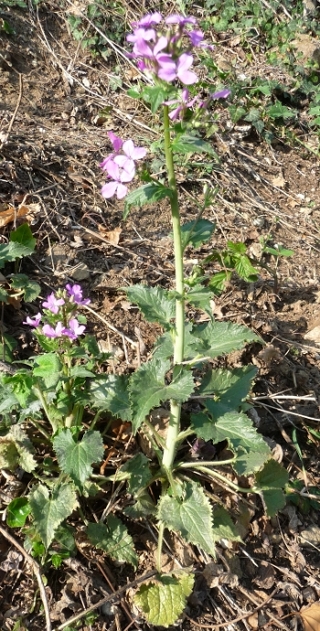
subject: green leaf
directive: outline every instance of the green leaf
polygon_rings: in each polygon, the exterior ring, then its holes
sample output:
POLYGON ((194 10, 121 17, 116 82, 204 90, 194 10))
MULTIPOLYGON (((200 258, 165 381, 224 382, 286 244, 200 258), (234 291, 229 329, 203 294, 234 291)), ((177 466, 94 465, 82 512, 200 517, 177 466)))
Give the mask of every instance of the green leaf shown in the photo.
POLYGON ((212 525, 213 521, 211 505, 201 486, 194 482, 185 482, 182 486, 182 497, 171 497, 167 494, 160 498, 158 506, 158 519, 170 530, 180 532, 182 537, 188 542, 192 543, 199 546, 210 555, 214 555, 215 551, 215 546, 213 529, 212 525))
POLYGON ((70 429, 64 429, 59 432, 53 440, 53 447, 57 455, 59 465, 63 472, 69 474, 77 487, 82 490, 85 481, 89 478, 92 473, 92 464, 102 460, 104 452, 102 437, 100 432, 94 431, 87 432, 80 441, 76 442, 73 437, 70 429))
POLYGON ((30 474, 36 467, 38 465, 33 456, 34 448, 26 433, 21 428, 19 425, 13 425, 8 433, 4 436, 0 436, 0 468, 7 468, 12 471, 14 471, 18 465, 30 474))
POLYGON ((7 524, 10 528, 22 528, 25 524, 27 518, 31 511, 31 508, 27 497, 18 497, 10 502, 7 508, 6 520, 7 524))
POLYGON ((135 604, 143 613, 149 624, 167 628, 175 623, 182 613, 186 606, 187 600, 193 589, 194 581, 194 574, 181 574, 177 576, 169 575, 157 576, 157 580, 141 586, 133 598, 135 604))
POLYGON ((186 295, 186 301, 191 304, 207 313, 212 318, 212 309, 210 305, 213 295, 213 291, 209 288, 205 287, 200 284, 198 284, 191 287, 188 291, 186 295))
POLYGON ((59 356, 55 353, 46 353, 41 355, 37 355, 34 360, 34 361, 37 366, 33 370, 33 374, 42 378, 47 388, 55 387, 58 383, 61 376, 62 369, 62 365, 60 361, 59 356))
POLYGON ((24 292, 24 301, 29 302, 34 301, 39 295, 41 290, 40 285, 34 281, 30 280, 28 276, 24 274, 14 274, 11 278, 10 282, 12 289, 23 290, 24 292))
POLYGON ((184 402, 189 398, 194 389, 193 377, 191 373, 188 369, 182 368, 174 379, 170 384, 166 384, 165 378, 166 374, 170 368, 170 362, 153 358, 152 360, 141 365, 135 373, 130 378, 129 386, 132 414, 132 424, 134 433, 137 431, 151 409, 157 407, 163 401, 174 399, 179 402, 184 402))
POLYGON ((76 365, 78 366, 73 366, 70 371, 70 376, 74 378, 83 378, 81 379, 90 378, 94 378, 96 374, 92 372, 82 365, 76 365))
POLYGON ((23 246, 29 250, 30 254, 34 251, 36 244, 36 240, 33 236, 32 232, 28 224, 26 223, 20 226, 15 230, 10 233, 10 242, 23 246))
POLYGON ((144 285, 134 285, 134 286, 123 288, 126 293, 129 300, 138 306, 146 319, 150 322, 157 322, 167 330, 171 328, 171 321, 175 315, 175 299, 169 295, 169 292, 160 287, 148 287, 144 285))
POLYGON ((0 268, 3 268, 6 263, 15 261, 17 258, 21 258, 29 255, 33 253, 33 250, 26 246, 19 243, 11 242, 4 244, 0 244, 0 268))
POLYGON ((163 86, 145 86, 142 91, 142 97, 144 101, 150 104, 153 115, 158 109, 165 99, 167 91, 163 86))
POLYGON ((258 279, 258 272, 253 266, 249 258, 245 255, 241 255, 240 257, 236 259, 235 264, 235 270, 239 276, 247 282, 252 282, 258 279))
POLYGON ((126 527, 118 518, 113 515, 109 515, 105 524, 101 523, 89 523, 87 529, 87 535, 92 544, 98 548, 103 550, 114 560, 122 563, 125 562, 131 564, 135 569, 138 564, 138 559, 135 550, 132 538, 128 532, 126 527))
POLYGON ((200 138, 194 135, 188 133, 184 133, 176 136, 172 143, 172 151, 175 153, 181 153, 185 154, 192 153, 200 153, 204 152, 214 157, 218 161, 220 161, 211 143, 200 138))
POLYGON ((215 229, 216 224, 209 221, 205 219, 201 219, 197 221, 191 221, 181 226, 181 230, 182 246, 184 250, 187 245, 191 244, 195 248, 199 247, 210 239, 215 229))
POLYGON ((148 491, 144 491, 138 497, 133 505, 127 506, 124 510, 125 515, 132 519, 138 519, 148 517, 152 515, 156 516, 156 506, 148 491))
POLYGON ((265 464, 264 468, 255 475, 255 489, 261 496, 266 509, 267 515, 270 517, 275 515, 279 510, 285 506, 286 500, 283 490, 289 480, 289 476, 286 470, 278 463, 275 460, 271 459, 265 464))
POLYGON ((254 472, 261 468, 266 461, 270 456, 270 450, 267 444, 262 437, 253 426, 249 418, 244 413, 230 412, 225 414, 217 419, 210 412, 211 401, 207 399, 204 403, 208 410, 208 414, 202 413, 195 415, 191 415, 192 425, 194 428, 196 435, 206 441, 212 440, 214 444, 227 440, 229 446, 236 456, 236 459, 232 466, 239 475, 246 475, 254 472))
MULTIPOLYGON (((123 218, 126 219, 131 208, 135 206, 139 206, 140 207, 146 204, 150 204, 154 202, 158 201, 166 197, 172 198, 172 193, 171 189, 166 187, 159 182, 152 182, 145 185, 136 189, 127 195, 125 201, 125 205, 124 209, 123 218)), ((0 253, 1 256, 1 250, 0 253)))
POLYGON ((108 375, 106 376, 97 376, 89 385, 89 390, 93 407, 103 411, 109 411, 115 416, 120 418, 124 421, 131 421, 131 412, 128 387, 128 379, 127 375, 108 375))
POLYGON ((230 370, 218 369, 210 370, 205 374, 199 387, 197 393, 206 397, 210 395, 215 395, 210 404, 210 411, 213 417, 217 418, 227 412, 237 410, 250 391, 252 386, 252 382, 257 373, 257 369, 253 366, 247 366, 230 370))
POLYGON ((225 539, 229 541, 236 541, 241 542, 242 540, 240 535, 227 510, 222 506, 216 506, 213 510, 213 522, 214 520, 213 535, 216 542, 220 541, 221 539, 225 539))
POLYGON ((200 324, 195 326, 192 331, 192 336, 198 340, 197 351, 203 355, 213 358, 238 350, 244 347, 245 343, 256 341, 260 341, 260 338, 252 331, 246 327, 228 322, 223 322, 211 321, 209 322, 200 324))
POLYGON ((136 496, 143 488, 148 486, 152 479, 152 475, 149 466, 149 459, 142 453, 138 453, 127 461, 120 469, 119 472, 121 473, 125 472, 128 476, 128 493, 136 496))
POLYGON ((36 528, 47 550, 51 543, 58 527, 73 511, 77 505, 76 494, 71 484, 64 483, 55 487, 50 494, 47 487, 41 484, 33 488, 29 496, 30 504, 36 528))

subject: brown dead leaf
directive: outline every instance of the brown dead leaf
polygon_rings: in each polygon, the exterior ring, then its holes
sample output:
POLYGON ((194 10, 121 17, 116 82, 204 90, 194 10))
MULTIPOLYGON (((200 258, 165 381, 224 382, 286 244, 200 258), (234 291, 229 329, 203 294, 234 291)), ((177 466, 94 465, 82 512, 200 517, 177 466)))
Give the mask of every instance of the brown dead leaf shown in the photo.
POLYGON ((320 600, 311 605, 303 608, 299 613, 299 615, 302 621, 303 625, 305 631, 320 631, 320 600))
POLYGON ((98 230, 102 236, 106 239, 113 245, 119 245, 120 235, 122 231, 123 230, 119 227, 114 229, 115 230, 108 231, 102 226, 98 225, 98 230))
POLYGON ((285 186, 286 182, 281 173, 278 176, 274 177, 271 181, 272 185, 278 188, 282 188, 285 186))
POLYGON ((17 208, 10 204, 6 204, 2 203, 0 206, 0 227, 3 227, 12 222, 25 216, 28 219, 33 219, 35 215, 40 211, 40 204, 33 204, 25 205, 27 204, 22 204, 17 208))

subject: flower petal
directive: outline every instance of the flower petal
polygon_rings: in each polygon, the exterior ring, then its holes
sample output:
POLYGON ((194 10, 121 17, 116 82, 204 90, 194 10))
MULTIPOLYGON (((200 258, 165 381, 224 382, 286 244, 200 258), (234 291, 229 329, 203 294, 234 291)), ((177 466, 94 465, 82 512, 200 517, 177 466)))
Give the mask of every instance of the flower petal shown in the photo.
POLYGON ((101 194, 104 198, 108 199, 112 197, 115 193, 117 189, 118 183, 117 181, 111 181, 107 183, 101 188, 101 194))

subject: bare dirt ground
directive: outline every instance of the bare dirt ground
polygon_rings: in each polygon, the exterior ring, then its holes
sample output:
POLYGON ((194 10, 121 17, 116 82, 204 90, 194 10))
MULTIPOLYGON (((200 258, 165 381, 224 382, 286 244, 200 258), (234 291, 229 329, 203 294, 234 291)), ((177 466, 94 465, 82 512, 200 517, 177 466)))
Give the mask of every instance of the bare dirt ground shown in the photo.
MULTIPOLYGON (((157 138, 147 111, 124 94, 134 79, 130 75, 116 91, 110 88, 113 66, 81 49, 68 32, 65 12, 56 3, 38 12, 0 9, 0 16, 9 18, 16 34, 0 38, 0 130, 2 141, 0 152, 0 219, 11 203, 17 210, 22 203, 30 208, 28 219, 38 243, 36 254, 23 263, 23 271, 40 282, 43 296, 71 280, 80 281, 92 301, 91 328, 106 347, 117 351, 119 372, 136 367, 138 359, 135 348, 123 335, 140 344, 141 359, 147 354, 160 330, 144 321, 117 288, 143 281, 172 288, 174 268, 170 235, 170 211, 166 203, 133 211, 123 223, 121 202, 103 200, 100 194, 103 178, 98 164, 110 149, 107 134, 108 128, 140 143, 157 138), (100 112, 109 107, 102 121, 100 112)), ((245 324, 260 333, 267 346, 257 345, 224 361, 234 366, 254 362, 260 370, 255 386, 255 422, 272 443, 293 479, 301 479, 312 488, 319 485, 318 445, 307 427, 319 428, 320 293, 319 289, 320 207, 318 137, 300 132, 301 145, 294 149, 283 139, 268 145, 249 130, 241 136, 226 124, 227 113, 221 110, 221 129, 212 139, 222 163, 207 178, 219 187, 215 203, 206 215, 218 225, 212 241, 203 251, 225 247, 227 241, 244 241, 253 255, 259 256, 259 237, 272 235, 271 240, 295 251, 292 257, 279 260, 277 288, 269 273, 262 271, 257 283, 247 284, 235 279, 215 302, 215 317, 245 324), (303 455, 305 473, 295 447, 294 429, 303 455)), ((303 496, 299 507, 289 503, 276 519, 266 520, 261 507, 244 500, 237 521, 242 524, 243 545, 221 547, 215 565, 191 549, 183 550, 179 540, 168 540, 168 552, 199 569, 196 587, 183 619, 174 627, 185 631, 212 628, 242 617, 231 629, 293 629, 302 624, 294 617, 282 617, 320 599, 320 540, 319 513, 314 509, 303 511, 303 496)), ((132 570, 114 565, 79 543, 78 557, 58 570, 51 570, 48 576, 48 597, 54 628, 59 629, 73 614, 88 608, 111 590, 117 590, 134 578, 132 570)), ((36 631, 45 628, 34 577, 23 556, 4 537, 0 538, 0 622, 2 631, 21 629, 36 631)), ((149 627, 135 616, 128 593, 113 611, 99 608, 96 620, 81 629, 144 629, 149 627)), ((202 171, 185 164, 179 175, 183 218, 187 220, 197 215, 196 199, 200 198, 206 178, 202 171)), ((4 308, 2 327, 18 339, 22 356, 31 341, 22 321, 37 308, 26 304, 22 309, 4 308)), ((136 524, 133 534, 140 553, 139 576, 153 567, 153 541, 142 524, 136 524)), ((3 505, 7 494, 11 498, 8 480, 3 475, 0 488, 3 505)), ((11 224, 1 228, 2 240, 6 240, 11 224)), ((252 72, 274 70, 260 68, 258 58, 252 72)), ((224 496, 231 508, 235 501, 228 493, 224 496)))

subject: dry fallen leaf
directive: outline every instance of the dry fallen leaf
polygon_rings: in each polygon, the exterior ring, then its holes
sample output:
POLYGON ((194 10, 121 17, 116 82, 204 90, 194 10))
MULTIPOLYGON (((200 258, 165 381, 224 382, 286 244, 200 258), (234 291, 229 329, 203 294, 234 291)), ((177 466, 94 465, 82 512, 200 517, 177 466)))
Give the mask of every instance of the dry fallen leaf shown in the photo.
POLYGON ((113 245, 119 245, 120 235, 122 231, 123 230, 119 227, 118 227, 113 230, 109 231, 106 230, 103 226, 99 225, 98 229, 101 235, 113 245))
POLYGON ((40 210, 40 204, 30 204, 28 205, 22 204, 17 208, 16 208, 10 204, 1 204, 0 211, 0 227, 3 227, 12 222, 25 216, 30 219, 33 219, 35 214, 37 214, 40 210))
POLYGON ((299 615, 301 618, 305 631, 320 631, 320 601, 316 601, 311 605, 304 608, 300 610, 299 615))

